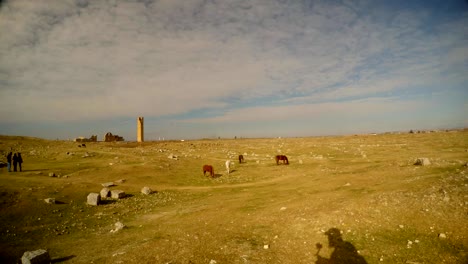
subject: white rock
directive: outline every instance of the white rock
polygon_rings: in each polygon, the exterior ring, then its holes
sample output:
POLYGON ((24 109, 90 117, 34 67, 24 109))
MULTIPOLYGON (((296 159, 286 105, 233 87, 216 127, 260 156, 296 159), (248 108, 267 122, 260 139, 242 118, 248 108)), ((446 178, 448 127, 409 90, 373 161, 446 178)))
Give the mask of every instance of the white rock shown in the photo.
POLYGON ((122 223, 119 221, 120 222, 116 222, 115 225, 115 229, 111 230, 110 232, 112 233, 117 232, 125 228, 126 226, 122 223))
POLYGON ((102 188, 100 192, 101 198, 106 198, 110 196, 110 189, 108 188, 102 188))
POLYGON ((431 164, 428 158, 418 158, 415 163, 414 165, 417 165, 426 166, 431 164))
POLYGON ((148 195, 152 193, 153 193, 152 189, 148 187, 146 187, 146 186, 142 188, 141 193, 146 194, 144 195, 148 195))
POLYGON ((265 246, 264 244, 264 249, 269 249, 270 247, 270 245, 266 244, 265 246))
POLYGON ((111 193, 111 198, 116 199, 120 199, 125 197, 126 195, 124 191, 120 190, 112 190, 111 193))
POLYGON ((441 233, 437 235, 439 236, 438 237, 442 239, 448 238, 447 237, 445 233, 441 233))
POLYGON ((115 186, 114 182, 108 182, 106 183, 105 183, 100 184, 104 187, 108 187, 115 186))
POLYGON ((55 198, 47 198, 43 200, 45 201, 45 202, 49 204, 55 204, 56 202, 55 198))
POLYGON ((47 264, 51 263, 51 260, 48 251, 43 249, 39 249, 39 250, 32 251, 28 251, 24 253, 21 259, 22 264, 43 264, 47 263, 47 264))
POLYGON ((96 206, 99 205, 100 201, 101 201, 101 197, 99 193, 90 193, 87 197, 87 204, 96 206))

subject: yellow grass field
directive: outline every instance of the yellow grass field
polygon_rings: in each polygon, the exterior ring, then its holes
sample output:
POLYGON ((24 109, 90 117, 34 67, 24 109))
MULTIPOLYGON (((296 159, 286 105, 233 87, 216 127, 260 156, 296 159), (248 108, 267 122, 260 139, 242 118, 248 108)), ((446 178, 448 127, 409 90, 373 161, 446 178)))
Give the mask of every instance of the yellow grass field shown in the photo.
POLYGON ((340 229, 342 238, 352 244, 367 263, 468 263, 468 130, 434 132, 299 138, 237 139, 178 141, 87 143, 85 148, 72 141, 56 141, 14 136, 0 136, 0 148, 4 162, 7 151, 21 152, 24 160, 23 172, 7 172, 6 168, 0 168, 0 263, 17 263, 25 251, 47 249, 54 263, 198 263, 202 264, 247 263, 317 263, 316 242, 324 245, 319 255, 327 260, 335 248, 329 248, 325 231, 334 228, 340 229), (99 206, 86 205, 88 193, 100 192, 106 182, 116 183, 110 190, 122 190, 128 195, 122 199, 104 199, 99 206), (216 178, 203 177, 202 167, 206 163, 215 167, 216 178), (274 158, 278 154, 287 155, 291 165, 276 165, 274 158), (428 158, 432 164, 425 166, 414 166, 416 158, 428 158), (233 171, 227 175, 224 164, 227 159, 234 161, 233 171), (149 195, 142 194, 141 189, 146 186, 157 192, 149 195), (117 222, 123 223, 127 227, 112 233, 117 222), (239 165, 238 154, 244 154, 245 163, 239 165), (45 198, 56 198, 56 204, 45 203, 45 198), (58 177, 49 177, 52 172, 58 177))

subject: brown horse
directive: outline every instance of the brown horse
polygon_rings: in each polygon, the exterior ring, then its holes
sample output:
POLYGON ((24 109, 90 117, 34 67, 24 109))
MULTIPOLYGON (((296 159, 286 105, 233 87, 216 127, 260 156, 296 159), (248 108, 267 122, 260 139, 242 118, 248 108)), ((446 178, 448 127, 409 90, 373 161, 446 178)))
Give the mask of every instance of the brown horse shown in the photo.
POLYGON ((204 165, 203 168, 204 177, 205 175, 206 177, 205 173, 208 172, 209 172, 211 177, 213 178, 214 176, 214 171, 213 166, 209 165, 204 165))
POLYGON ((275 158, 277 166, 278 164, 279 166, 279 161, 283 161, 283 164, 289 165, 289 163, 288 158, 284 155, 277 155, 275 158))
POLYGON ((239 155, 238 160, 239 158, 239 163, 240 163, 244 162, 244 158, 243 155, 239 155))

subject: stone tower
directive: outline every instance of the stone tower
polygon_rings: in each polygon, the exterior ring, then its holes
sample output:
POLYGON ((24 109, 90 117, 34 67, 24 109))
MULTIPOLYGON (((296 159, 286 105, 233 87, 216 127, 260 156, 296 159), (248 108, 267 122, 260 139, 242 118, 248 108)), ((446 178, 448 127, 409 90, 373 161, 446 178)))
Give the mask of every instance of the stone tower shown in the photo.
POLYGON ((142 117, 138 117, 137 120, 137 142, 143 142, 144 140, 144 118, 142 117))

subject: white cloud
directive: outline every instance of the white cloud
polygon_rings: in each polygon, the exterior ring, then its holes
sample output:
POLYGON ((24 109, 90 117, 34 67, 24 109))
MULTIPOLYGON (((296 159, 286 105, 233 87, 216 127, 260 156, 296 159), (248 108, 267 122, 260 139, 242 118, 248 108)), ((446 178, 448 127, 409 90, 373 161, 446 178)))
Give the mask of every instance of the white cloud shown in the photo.
POLYGON ((395 108, 380 108, 382 102, 375 103, 375 98, 390 99, 393 104, 405 108, 407 101, 399 101, 407 93, 423 94, 435 89, 433 84, 447 84, 443 89, 457 89, 466 83, 467 42, 465 38, 467 14, 456 20, 446 19, 439 23, 433 21, 429 8, 393 10, 367 0, 337 5, 328 1, 311 2, 258 0, 254 1, 131 1, 49 1, 47 5, 39 1, 18 1, 5 2, 0 12, 0 120, 14 119, 19 121, 56 120, 88 120, 140 115, 157 117, 184 114, 190 116, 191 111, 207 111, 220 114, 210 119, 193 117, 192 121, 209 122, 232 120, 258 121, 291 116, 306 118, 310 115, 344 111, 361 111, 363 105, 382 114, 395 108), (23 102, 20 113, 14 110, 19 102, 23 102))

